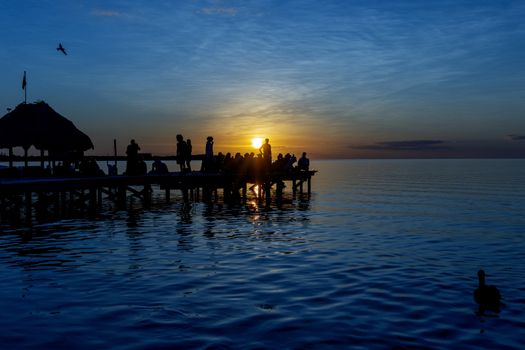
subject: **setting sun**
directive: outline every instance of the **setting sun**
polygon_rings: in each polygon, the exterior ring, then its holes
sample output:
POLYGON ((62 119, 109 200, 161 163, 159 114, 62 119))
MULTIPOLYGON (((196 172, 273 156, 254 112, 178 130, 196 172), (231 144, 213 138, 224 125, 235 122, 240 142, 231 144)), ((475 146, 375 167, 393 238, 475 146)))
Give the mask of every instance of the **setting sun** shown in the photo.
POLYGON ((262 146, 263 142, 263 139, 261 138, 252 138, 252 146, 257 149, 258 149, 262 146))

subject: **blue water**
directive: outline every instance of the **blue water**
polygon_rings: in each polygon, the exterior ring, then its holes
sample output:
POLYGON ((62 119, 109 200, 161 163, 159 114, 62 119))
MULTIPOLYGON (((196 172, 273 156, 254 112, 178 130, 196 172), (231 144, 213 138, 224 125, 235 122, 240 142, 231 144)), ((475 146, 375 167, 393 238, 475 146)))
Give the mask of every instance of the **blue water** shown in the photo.
POLYGON ((143 209, 139 202, 131 203, 128 210, 117 210, 108 205, 96 218, 80 218, 36 225, 31 229, 1 227, 0 244, 0 311, 0 349, 99 349, 172 349, 176 348, 227 349, 316 349, 323 348, 382 349, 522 349, 525 335, 525 160, 349 160, 345 161, 314 161, 312 166, 320 171, 314 178, 312 198, 286 198, 283 204, 264 208, 252 197, 246 206, 230 207, 220 204, 164 202, 160 190, 151 209, 143 209), (488 283, 498 286, 505 300, 500 313, 475 314, 478 309, 472 297, 480 267, 486 270, 488 283))

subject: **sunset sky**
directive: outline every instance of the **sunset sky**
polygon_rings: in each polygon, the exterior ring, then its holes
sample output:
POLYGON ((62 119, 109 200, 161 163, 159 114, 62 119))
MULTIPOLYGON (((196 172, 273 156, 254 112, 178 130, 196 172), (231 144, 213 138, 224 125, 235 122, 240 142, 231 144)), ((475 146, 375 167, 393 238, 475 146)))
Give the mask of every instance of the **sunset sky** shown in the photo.
POLYGON ((151 0, 93 1, 71 0, 5 0, 0 3, 0 117, 23 100, 22 75, 27 70, 28 102, 44 100, 92 138, 95 148, 90 154, 111 155, 113 139, 117 139, 121 154, 131 138, 136 139, 143 151, 158 154, 174 154, 177 133, 193 140, 194 153, 203 153, 206 136, 214 135, 216 152, 252 151, 252 137, 268 137, 275 153, 299 153, 306 150, 312 158, 407 157, 525 157, 525 1, 445 0, 436 1, 348 0, 254 1, 202 0, 159 1, 151 0), (55 49, 59 42, 66 48, 67 57, 55 49))

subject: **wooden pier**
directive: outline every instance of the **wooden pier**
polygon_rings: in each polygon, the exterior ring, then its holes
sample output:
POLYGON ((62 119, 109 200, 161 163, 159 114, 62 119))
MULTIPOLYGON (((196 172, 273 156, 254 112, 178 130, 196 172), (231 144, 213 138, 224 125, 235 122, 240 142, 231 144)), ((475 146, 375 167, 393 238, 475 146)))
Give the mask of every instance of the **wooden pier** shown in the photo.
POLYGON ((269 205, 273 194, 276 201, 282 200, 284 188, 290 188, 294 197, 298 194, 311 196, 311 179, 317 171, 292 171, 261 174, 251 179, 239 174, 192 172, 183 173, 177 172, 162 174, 134 176, 66 177, 16 178, 0 178, 0 222, 17 225, 31 225, 34 217, 67 217, 68 213, 75 212, 95 213, 101 209, 104 201, 110 201, 118 208, 125 208, 130 198, 138 198, 144 206, 150 205, 154 186, 163 191, 166 202, 170 202, 172 190, 181 191, 182 201, 199 201, 210 202, 218 200, 218 191, 222 191, 222 197, 225 202, 235 202, 246 203, 249 189, 256 192, 256 196, 260 201, 269 205), (286 181, 291 186, 284 186, 286 181))

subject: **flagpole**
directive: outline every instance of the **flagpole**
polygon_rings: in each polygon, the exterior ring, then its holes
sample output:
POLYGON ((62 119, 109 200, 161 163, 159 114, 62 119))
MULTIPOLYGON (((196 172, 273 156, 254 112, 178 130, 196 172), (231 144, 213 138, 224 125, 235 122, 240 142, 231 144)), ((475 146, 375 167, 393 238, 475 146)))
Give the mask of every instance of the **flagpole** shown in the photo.
POLYGON ((22 87, 24 91, 24 103, 27 104, 27 86, 26 75, 26 71, 24 71, 23 81, 22 83, 22 87))

